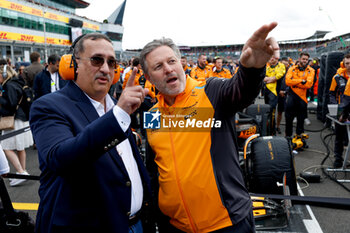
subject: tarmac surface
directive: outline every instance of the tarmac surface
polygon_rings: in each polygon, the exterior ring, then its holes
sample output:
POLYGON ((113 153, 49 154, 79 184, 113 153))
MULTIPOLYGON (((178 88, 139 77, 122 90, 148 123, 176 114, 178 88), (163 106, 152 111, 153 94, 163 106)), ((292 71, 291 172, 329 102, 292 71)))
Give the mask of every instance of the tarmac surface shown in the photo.
MULTIPOLYGON (((322 173, 321 164, 322 160, 326 157, 327 150, 320 138, 332 133, 332 129, 324 127, 323 123, 316 119, 316 113, 309 112, 308 116, 311 121, 311 125, 305 127, 306 131, 309 135, 309 139, 307 139, 308 148, 298 152, 295 156, 295 167, 297 176, 301 171, 308 171, 316 173, 322 177, 320 183, 311 183, 307 184, 301 181, 297 183, 301 188, 301 195, 310 196, 335 197, 350 198, 350 192, 345 189, 341 186, 327 177, 322 173)), ((350 210, 339 209, 301 205, 294 205, 291 209, 291 215, 287 227, 281 229, 264 231, 257 232, 283 232, 334 233, 345 233, 350 232, 349 219, 350 221, 350 210)), ((16 187, 10 187, 8 179, 4 179, 8 191, 12 202, 27 203, 38 203, 39 199, 38 195, 39 181, 29 180, 16 187)), ((37 151, 31 147, 27 151, 27 170, 32 175, 39 175, 40 171, 38 167, 37 151)), ((329 158, 325 159, 324 167, 332 167, 333 155, 334 136, 327 138, 329 146, 331 152, 329 158)), ((350 174, 343 172, 330 172, 329 175, 336 175, 338 179, 350 179, 350 174)), ((35 221, 36 210, 25 210, 35 221)), ((281 126, 282 133, 276 136, 284 136, 284 117, 281 126)), ((350 183, 343 183, 344 186, 350 189, 350 183)), ((14 172, 12 165, 11 172, 14 172)))

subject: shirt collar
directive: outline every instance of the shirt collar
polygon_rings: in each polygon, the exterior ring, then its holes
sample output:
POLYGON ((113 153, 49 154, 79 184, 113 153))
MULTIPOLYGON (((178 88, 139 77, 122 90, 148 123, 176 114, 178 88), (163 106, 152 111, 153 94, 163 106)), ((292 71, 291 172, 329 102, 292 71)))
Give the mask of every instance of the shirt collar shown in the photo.
POLYGON ((96 110, 100 117, 106 113, 107 112, 114 107, 114 103, 112 99, 108 94, 105 96, 106 112, 104 110, 104 106, 99 102, 91 98, 84 92, 84 93, 88 98, 96 110))

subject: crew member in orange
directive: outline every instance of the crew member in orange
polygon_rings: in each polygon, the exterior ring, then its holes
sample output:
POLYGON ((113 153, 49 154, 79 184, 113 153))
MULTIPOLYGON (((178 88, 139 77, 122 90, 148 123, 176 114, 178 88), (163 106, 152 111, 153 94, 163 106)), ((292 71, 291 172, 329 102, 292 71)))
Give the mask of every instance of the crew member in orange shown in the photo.
POLYGON ((229 78, 232 78, 232 76, 229 70, 225 68, 223 68, 223 59, 221 57, 217 57, 216 59, 215 57, 214 64, 215 66, 211 69, 209 73, 209 77, 229 78))
POLYGON ((207 56, 205 54, 201 54, 200 56, 199 54, 197 65, 196 67, 192 68, 190 75, 193 79, 200 81, 205 81, 209 76, 208 77, 210 70, 210 66, 209 68, 206 64, 207 60, 207 56))
POLYGON ((159 91, 157 104, 150 110, 149 125, 147 132, 148 145, 146 151, 146 164, 152 179, 152 185, 155 197, 158 201, 158 205, 163 214, 157 215, 159 233, 170 233, 177 232, 200 233, 214 232, 247 233, 255 232, 254 219, 252 215, 252 203, 248 192, 245 187, 243 176, 240 168, 234 126, 234 119, 236 112, 250 105, 258 94, 265 75, 265 66, 271 56, 279 57, 279 46, 274 38, 267 39, 268 33, 276 27, 278 23, 272 23, 259 28, 243 47, 240 59, 240 67, 234 78, 229 79, 212 77, 203 82, 199 82, 185 75, 180 61, 181 55, 177 47, 171 39, 164 38, 150 42, 142 50, 140 56, 141 63, 147 79, 154 84, 159 91), (178 119, 178 127, 173 124, 169 125, 169 121, 174 118, 178 119), (185 124, 193 124, 185 128, 181 128, 185 124))
POLYGON ((306 94, 308 89, 312 87, 314 76, 315 70, 308 65, 308 60, 310 56, 308 53, 302 52, 299 57, 298 64, 290 67, 286 75, 285 79, 286 85, 290 87, 288 91, 286 102, 285 116, 286 122, 286 128, 285 132, 286 136, 291 137, 293 133, 293 121, 294 117, 297 117, 296 135, 301 135, 304 131, 304 120, 307 116, 307 105, 308 103, 306 94))
POLYGON ((186 56, 182 56, 181 59, 181 63, 183 68, 186 75, 190 75, 191 71, 191 67, 188 66, 187 58, 186 56))
MULTIPOLYGON (((350 69, 350 53, 345 55, 340 68, 337 71, 332 80, 329 92, 329 103, 332 104, 342 104, 340 103, 346 104, 344 98, 347 99, 350 95, 349 88, 345 89, 347 85, 350 85, 349 81, 350 69)), ((343 164, 343 159, 342 154, 343 156, 344 146, 348 146, 348 138, 346 126, 335 124, 335 136, 334 153, 335 159, 333 163, 334 168, 340 168, 343 164)))

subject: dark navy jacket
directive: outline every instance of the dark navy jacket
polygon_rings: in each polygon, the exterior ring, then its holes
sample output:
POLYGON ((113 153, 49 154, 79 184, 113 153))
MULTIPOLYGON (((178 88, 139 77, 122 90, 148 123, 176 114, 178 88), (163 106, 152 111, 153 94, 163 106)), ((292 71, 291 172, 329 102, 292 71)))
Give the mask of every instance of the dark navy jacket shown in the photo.
MULTIPOLYGON (((51 93, 51 75, 49 71, 47 70, 47 66, 45 69, 38 73, 35 77, 34 81, 33 88, 35 95, 35 99, 37 99, 44 95, 51 93)), ((58 73, 59 79, 59 89, 61 89, 65 86, 68 81, 62 79, 60 75, 58 73)))

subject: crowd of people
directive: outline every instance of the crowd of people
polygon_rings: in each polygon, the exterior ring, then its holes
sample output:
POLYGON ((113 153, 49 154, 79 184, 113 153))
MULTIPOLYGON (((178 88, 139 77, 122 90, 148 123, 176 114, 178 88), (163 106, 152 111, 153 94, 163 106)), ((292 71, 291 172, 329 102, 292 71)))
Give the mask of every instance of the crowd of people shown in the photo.
MULTIPOLYGON (((30 55, 31 65, 19 68, 17 73, 6 60, 0 62, 0 81, 2 88, 0 116, 15 115, 15 128, 2 131, 2 135, 30 125, 31 131, 2 141, 0 151, 1 173, 9 173, 9 168, 4 154, 19 174, 27 174, 25 149, 34 144, 38 151, 38 158, 41 172, 39 193, 40 201, 36 221, 36 232, 156 232, 156 225, 159 233, 202 232, 234 233, 255 232, 252 203, 241 172, 234 128, 236 113, 253 103, 260 92, 271 109, 273 125, 272 135, 282 134, 280 126, 284 111, 286 124, 284 136, 291 137, 293 133, 293 119, 297 119, 296 134, 301 135, 304 131, 308 99, 313 99, 317 91, 318 69, 318 58, 310 59, 310 54, 302 53, 296 62, 286 57, 279 58, 279 47, 274 38, 266 38, 278 24, 273 22, 258 29, 244 45, 238 64, 225 61, 222 57, 209 58, 204 54, 199 55, 197 65, 190 64, 171 39, 164 38, 150 42, 142 50, 140 56, 132 58, 127 64, 116 60, 111 40, 105 34, 91 33, 80 37, 73 45, 74 80, 67 80, 58 73, 60 57, 54 54, 49 56, 46 66, 41 65, 40 54, 34 52, 30 55), (200 108, 208 110, 210 116, 220 122, 220 127, 202 131, 189 132, 142 128, 143 113, 182 115, 189 117, 200 115, 200 108), (33 89, 35 96, 28 118, 20 107, 21 91, 25 84, 33 89), (146 139, 145 158, 140 152, 133 133, 137 129, 146 139)), ((350 107, 350 84, 345 88, 350 70, 350 55, 346 55, 341 68, 334 77, 330 92, 332 96, 331 101, 343 102, 346 110, 350 107)), ((336 158, 334 166, 340 167, 346 132, 343 127, 338 127, 339 137, 336 141, 336 158)), ((22 184, 26 179, 11 179, 10 186, 22 184)), ((345 110, 342 118, 348 117, 345 110)))

